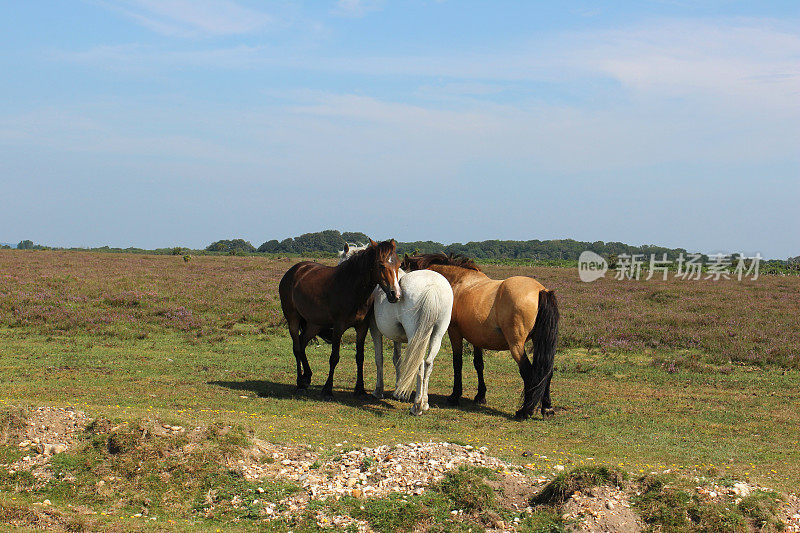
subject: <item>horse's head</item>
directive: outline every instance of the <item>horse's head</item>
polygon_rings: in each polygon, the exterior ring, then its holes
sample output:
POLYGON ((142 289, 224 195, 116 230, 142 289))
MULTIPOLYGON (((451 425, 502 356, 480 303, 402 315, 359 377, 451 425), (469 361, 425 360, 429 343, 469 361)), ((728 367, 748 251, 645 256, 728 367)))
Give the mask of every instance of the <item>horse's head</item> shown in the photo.
POLYGON ((400 276, 398 270, 400 266, 396 251, 396 241, 392 239, 390 240, 376 243, 370 239, 370 248, 375 248, 375 256, 374 271, 375 281, 385 293, 389 302, 394 303, 398 301, 402 296, 399 280, 400 276))
POLYGON ((355 254, 366 249, 370 246, 359 243, 349 243, 345 242, 343 250, 338 252, 338 264, 340 264, 351 257, 355 254))
POLYGON ((407 271, 411 271, 418 270, 417 260, 416 256, 409 256, 408 254, 404 254, 404 256, 401 262, 400 268, 407 271))

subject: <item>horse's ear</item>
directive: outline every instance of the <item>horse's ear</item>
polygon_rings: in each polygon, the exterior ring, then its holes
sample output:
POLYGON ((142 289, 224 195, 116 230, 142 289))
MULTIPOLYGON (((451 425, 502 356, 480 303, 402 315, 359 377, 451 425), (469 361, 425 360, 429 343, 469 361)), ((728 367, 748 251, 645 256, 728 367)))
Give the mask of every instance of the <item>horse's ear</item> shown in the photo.
POLYGON ((397 245, 395 239, 391 239, 390 241, 390 245, 391 243, 393 249, 396 249, 397 245))
POLYGON ((347 242, 345 242, 343 251, 345 255, 349 252, 349 246, 347 242))
POLYGON ((370 246, 377 246, 377 243, 370 238, 369 240, 370 244, 370 246))

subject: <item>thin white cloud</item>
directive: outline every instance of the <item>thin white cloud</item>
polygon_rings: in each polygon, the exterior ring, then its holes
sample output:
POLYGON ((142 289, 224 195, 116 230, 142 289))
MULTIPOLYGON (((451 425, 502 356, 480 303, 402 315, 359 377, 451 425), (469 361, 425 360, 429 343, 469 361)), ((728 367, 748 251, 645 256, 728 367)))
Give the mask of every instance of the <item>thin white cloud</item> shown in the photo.
POLYGON ((295 47, 240 46, 220 49, 166 50, 143 47, 100 47, 80 52, 58 53, 58 58, 88 64, 96 63, 104 68, 143 70, 187 66, 233 69, 276 67, 310 71, 345 73, 374 77, 384 75, 457 80, 461 82, 499 84, 518 81, 573 82, 579 93, 584 80, 602 78, 616 81, 632 96, 673 97, 703 97, 728 104, 744 101, 775 107, 788 106, 800 96, 800 33, 790 25, 767 20, 686 21, 674 20, 616 31, 575 33, 555 36, 511 50, 501 49, 480 55, 456 53, 421 56, 331 56, 312 51, 297 52, 295 47))
POLYGON ((252 32, 267 26, 272 20, 270 16, 262 12, 244 7, 231 0, 100 0, 100 5, 116 10, 140 24, 158 33, 174 36, 213 36, 243 34, 252 32))
POLYGON ((577 66, 603 73, 638 93, 645 93, 661 97, 688 97, 702 95, 743 100, 760 101, 760 105, 791 106, 800 99, 800 33, 771 21, 743 20, 721 23, 674 21, 638 29, 602 33, 592 38, 590 44, 573 52, 570 61, 577 66))

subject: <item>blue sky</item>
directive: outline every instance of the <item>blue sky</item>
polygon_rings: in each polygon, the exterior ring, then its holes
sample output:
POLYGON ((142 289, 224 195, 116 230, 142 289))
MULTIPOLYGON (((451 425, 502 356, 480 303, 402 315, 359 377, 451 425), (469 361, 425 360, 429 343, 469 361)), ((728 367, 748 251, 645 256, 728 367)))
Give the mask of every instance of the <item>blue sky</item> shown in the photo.
POLYGON ((0 190, 0 241, 16 243, 23 238, 58 246, 203 246, 219 238, 243 237, 255 243, 330 228, 367 232, 377 238, 449 241, 567 238, 676 246, 707 252, 746 252, 781 258, 800 254, 800 6, 798 2, 679 1, 627 2, 379 1, 255 2, 227 0, 143 0, 41 1, 0 1, 0 190))

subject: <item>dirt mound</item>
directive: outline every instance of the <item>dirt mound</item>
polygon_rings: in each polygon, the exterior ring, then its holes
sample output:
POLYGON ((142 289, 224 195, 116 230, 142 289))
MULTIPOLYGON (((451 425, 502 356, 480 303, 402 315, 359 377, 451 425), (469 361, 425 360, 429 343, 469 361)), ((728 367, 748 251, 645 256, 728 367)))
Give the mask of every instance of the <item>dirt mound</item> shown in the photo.
POLYGON ((636 533, 643 530, 644 525, 639 517, 631 508, 626 492, 615 487, 600 486, 591 488, 585 492, 577 491, 562 506, 562 517, 565 521, 572 522, 568 530, 576 532, 601 532, 636 533))
POLYGON ((19 409, 3 413, 0 436, 6 445, 16 446, 26 454, 18 460, 5 464, 0 464, 10 474, 20 471, 28 471, 38 480, 43 481, 51 478, 50 459, 55 454, 62 453, 74 447, 90 420, 83 412, 68 408, 57 408, 44 406, 34 409, 19 409))

